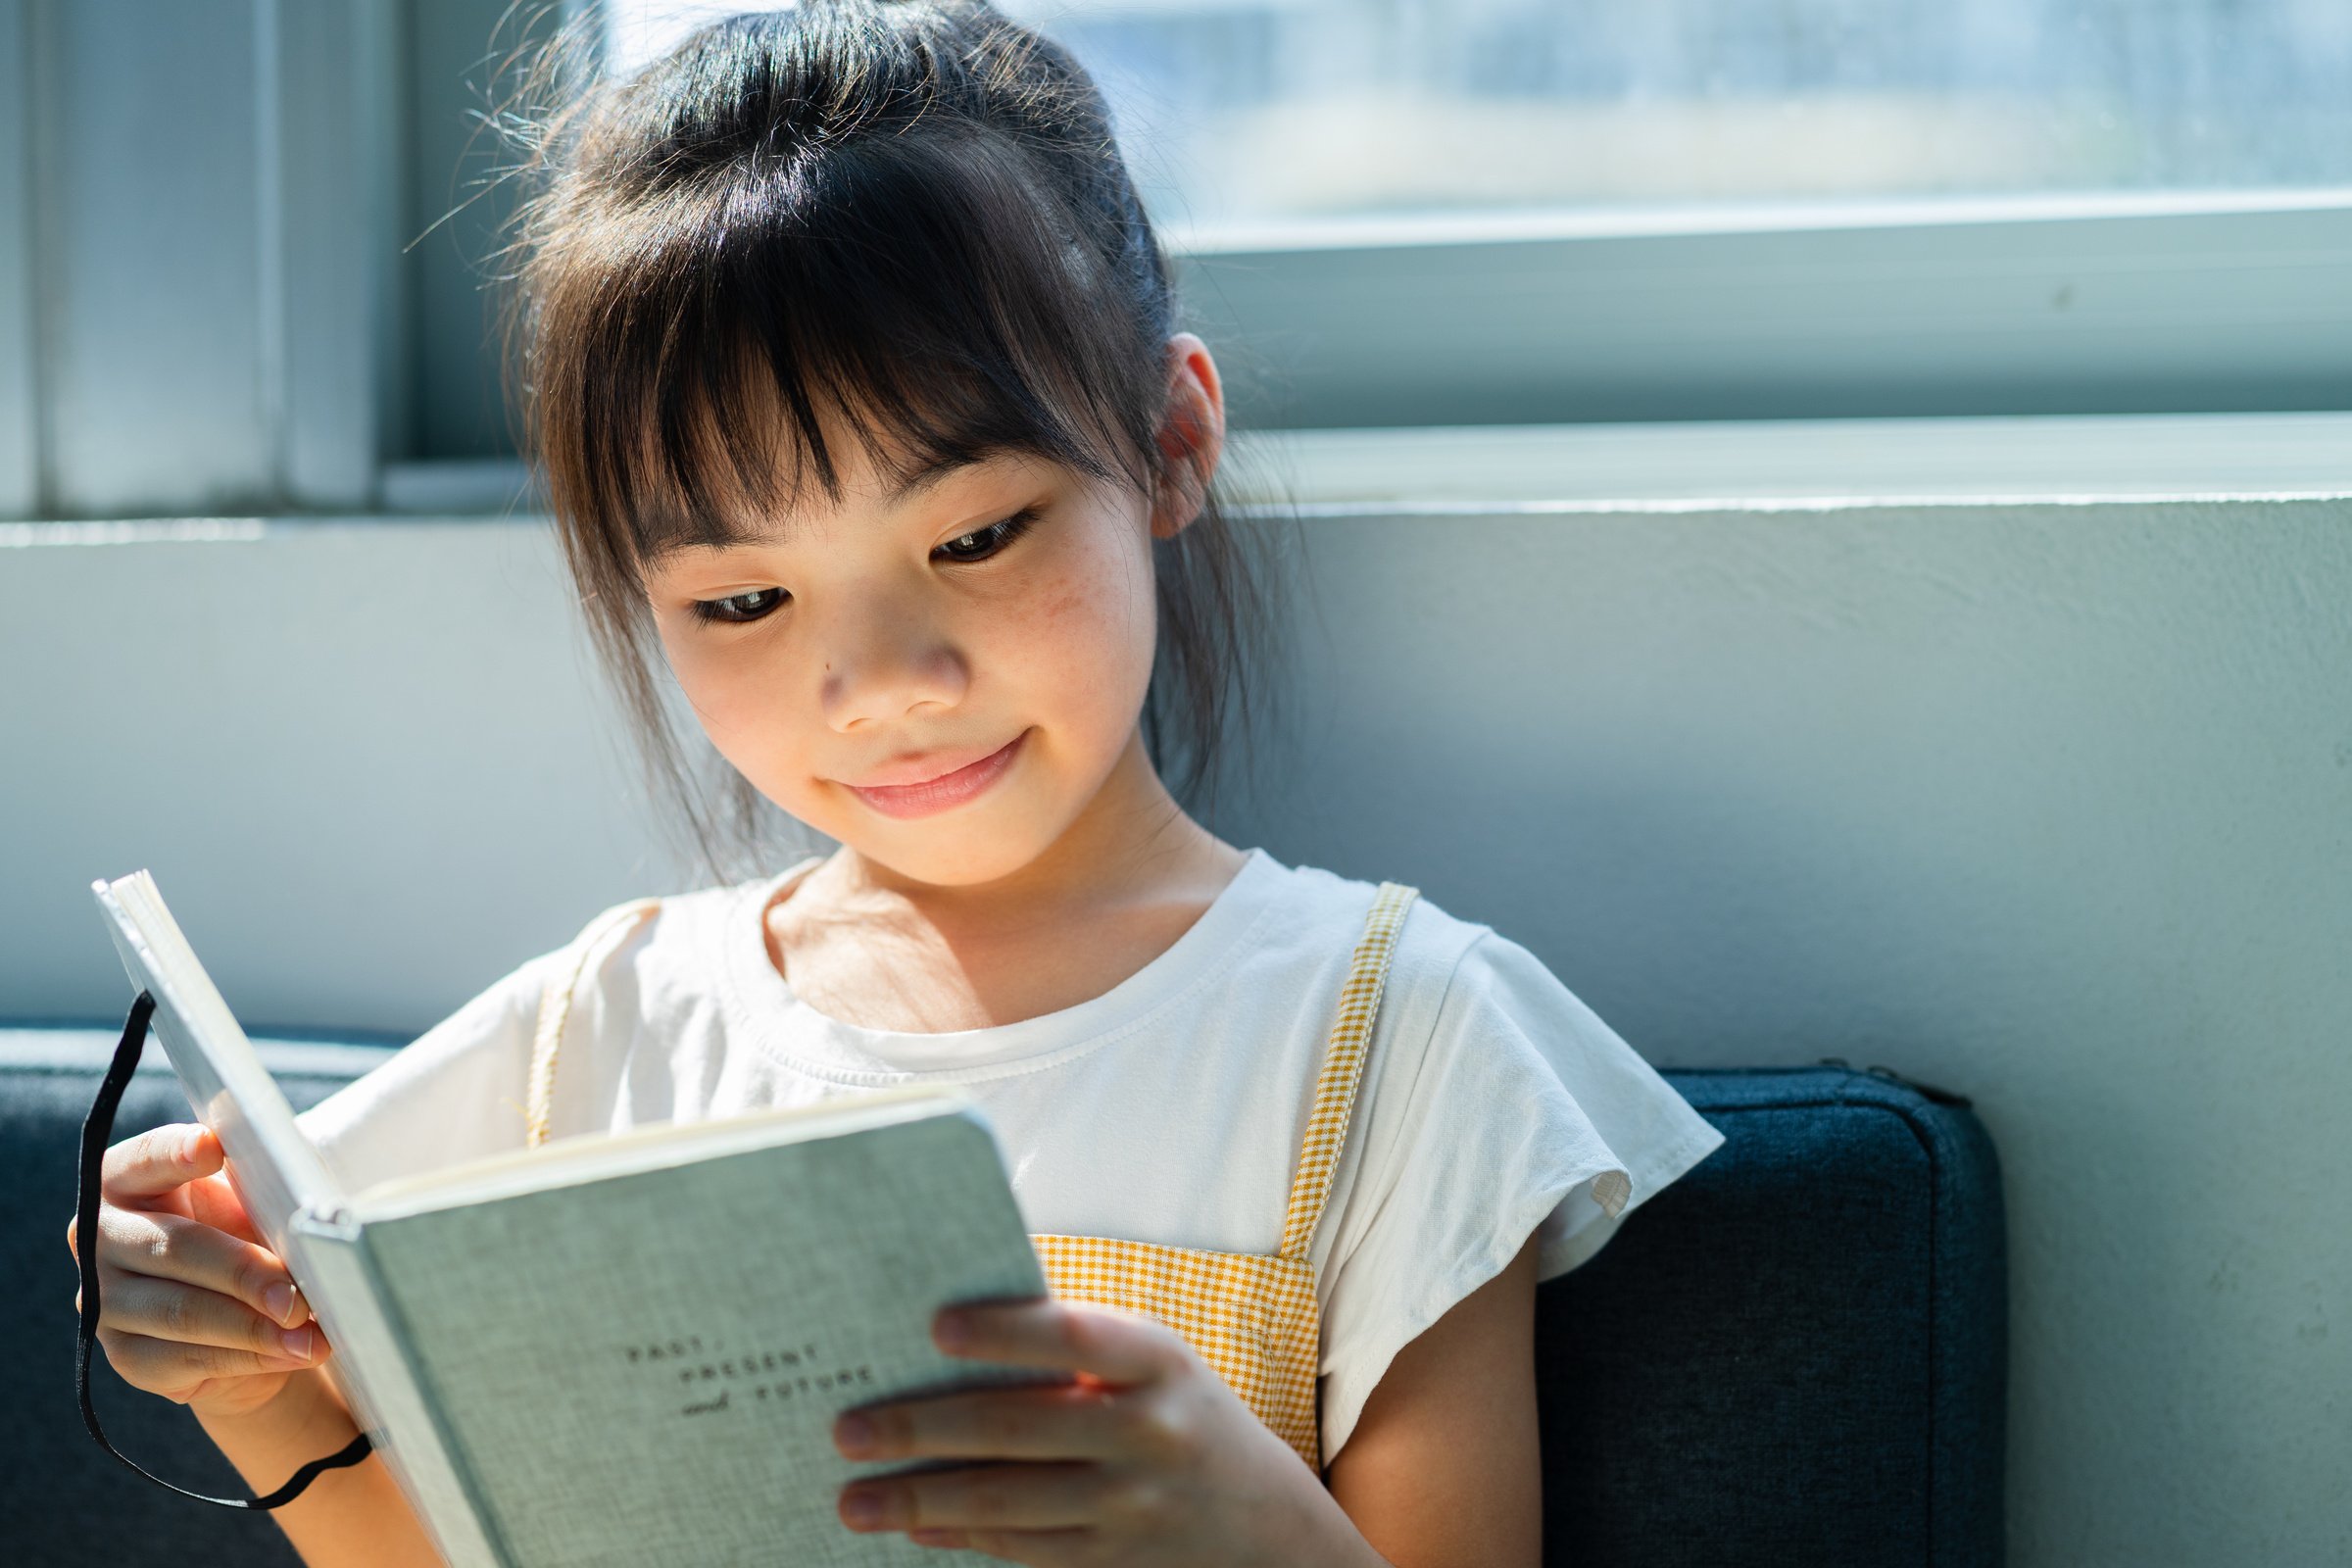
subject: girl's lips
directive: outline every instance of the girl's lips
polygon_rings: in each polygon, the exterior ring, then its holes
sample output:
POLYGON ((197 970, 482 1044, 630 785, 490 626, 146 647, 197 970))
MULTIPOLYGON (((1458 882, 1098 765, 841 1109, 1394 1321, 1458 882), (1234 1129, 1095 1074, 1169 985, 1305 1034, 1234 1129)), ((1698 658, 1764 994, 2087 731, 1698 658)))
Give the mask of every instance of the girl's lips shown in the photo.
POLYGON ((881 813, 898 818, 914 818, 941 812, 971 800, 990 788, 1010 766, 1028 732, 1024 731, 1000 750, 972 763, 924 782, 900 786, 847 786, 865 804, 881 813))

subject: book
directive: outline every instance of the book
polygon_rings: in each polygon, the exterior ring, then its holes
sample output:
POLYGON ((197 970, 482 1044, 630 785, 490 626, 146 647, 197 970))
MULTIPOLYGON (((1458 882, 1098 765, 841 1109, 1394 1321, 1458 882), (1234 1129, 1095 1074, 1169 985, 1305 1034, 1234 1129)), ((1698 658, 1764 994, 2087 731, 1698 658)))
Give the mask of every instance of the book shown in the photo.
POLYGON ((334 1349, 323 1368, 441 1552, 455 1568, 783 1564, 797 1568, 935 1563, 942 1555, 895 1532, 856 1535, 838 1521, 836 1495, 853 1477, 944 1466, 852 1462, 836 1453, 830 1428, 839 1411, 896 1396, 1063 1380, 1057 1375, 946 1356, 929 1340, 933 1312, 954 1300, 1045 1297, 1048 1291, 989 1123, 970 1098, 952 1090, 888 1088, 809 1107, 581 1136, 342 1191, 143 871, 93 888, 133 984, 156 999, 153 1025, 196 1114, 222 1142, 230 1180, 264 1244, 281 1255, 334 1349))

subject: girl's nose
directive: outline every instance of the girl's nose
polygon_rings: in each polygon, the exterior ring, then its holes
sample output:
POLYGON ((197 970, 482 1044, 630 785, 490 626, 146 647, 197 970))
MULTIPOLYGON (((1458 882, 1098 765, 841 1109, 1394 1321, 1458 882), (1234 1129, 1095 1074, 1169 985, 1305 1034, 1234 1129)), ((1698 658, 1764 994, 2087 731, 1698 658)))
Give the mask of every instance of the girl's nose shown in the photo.
POLYGON ((875 725, 887 725, 928 710, 945 712, 959 704, 969 684, 964 658, 941 629, 902 611, 879 607, 839 623, 827 644, 821 702, 827 723, 841 734, 875 725))

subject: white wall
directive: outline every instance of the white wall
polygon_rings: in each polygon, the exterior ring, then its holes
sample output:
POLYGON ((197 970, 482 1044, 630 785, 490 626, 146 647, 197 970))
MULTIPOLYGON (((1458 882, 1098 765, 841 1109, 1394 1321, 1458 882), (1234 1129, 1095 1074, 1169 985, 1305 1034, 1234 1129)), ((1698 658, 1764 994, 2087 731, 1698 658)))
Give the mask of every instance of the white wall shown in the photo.
POLYGON ((564 942, 599 908, 630 893, 681 886, 637 800, 622 731, 608 719, 551 540, 533 523, 405 521, 230 526, 226 539, 0 549, 0 1015, 99 1015, 122 1010, 123 979, 106 960, 87 884, 147 865, 231 1004, 250 1021, 418 1030, 524 957, 564 942))
MULTIPOLYGON (((1527 944, 1658 1064, 1797 1063, 1835 1053, 1972 1095, 2004 1158, 2013 1245, 2012 1560, 2026 1568, 2343 1561, 2352 1523, 2342 1480, 2352 1370, 2352 1250, 2344 1226, 2352 1087, 2352 499, 2078 505, 1855 506, 1317 515, 1304 525, 1321 627, 1302 613, 1298 740, 1263 757, 1276 787, 1223 827, 1289 859, 1401 880, 1527 944)), ((234 1005, 256 1021, 416 1028, 620 897, 679 885, 656 848, 574 631, 552 551, 529 524, 410 523, 245 528, 246 540, 0 548, 0 1016, 114 1014, 124 988, 84 891, 90 879, 149 864, 234 1005)))

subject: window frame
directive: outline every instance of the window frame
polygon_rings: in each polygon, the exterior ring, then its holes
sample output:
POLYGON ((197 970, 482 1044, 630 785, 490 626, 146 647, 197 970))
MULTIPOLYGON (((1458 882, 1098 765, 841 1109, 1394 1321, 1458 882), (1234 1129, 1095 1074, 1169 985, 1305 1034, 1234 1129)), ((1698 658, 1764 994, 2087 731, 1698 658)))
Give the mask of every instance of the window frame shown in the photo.
POLYGON ((24 0, 0 0, 0 518, 34 515, 41 502, 35 268, 33 233, 34 192, 31 22, 24 0))
POLYGON ((1780 207, 1620 215, 1591 213, 1424 225, 1362 223, 1221 239, 1179 260, 1188 322, 1223 354, 1238 421, 1271 428, 1824 418, 2285 412, 2352 409, 2352 189, 1780 207))

